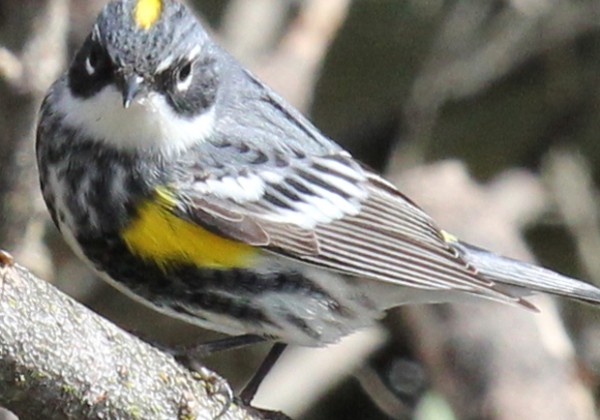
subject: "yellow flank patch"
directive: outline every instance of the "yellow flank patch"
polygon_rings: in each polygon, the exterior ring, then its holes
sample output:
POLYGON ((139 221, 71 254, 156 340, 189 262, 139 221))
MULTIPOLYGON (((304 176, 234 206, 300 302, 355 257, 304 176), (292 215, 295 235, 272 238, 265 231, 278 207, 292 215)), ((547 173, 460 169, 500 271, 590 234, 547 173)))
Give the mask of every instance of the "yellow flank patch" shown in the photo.
POLYGON ((131 252, 143 258, 154 262, 164 269, 170 266, 180 263, 193 264, 200 267, 215 268, 223 268, 246 267, 251 264, 251 259, 258 251, 255 247, 219 236, 191 222, 180 218, 173 214, 171 210, 175 203, 171 194, 164 189, 157 189, 155 198, 144 202, 138 208, 138 215, 122 233, 122 237, 131 252))
POLYGON ((138 0, 134 12, 134 17, 136 22, 138 26, 146 30, 150 29, 156 22, 159 18, 161 14, 163 5, 161 0, 138 0))

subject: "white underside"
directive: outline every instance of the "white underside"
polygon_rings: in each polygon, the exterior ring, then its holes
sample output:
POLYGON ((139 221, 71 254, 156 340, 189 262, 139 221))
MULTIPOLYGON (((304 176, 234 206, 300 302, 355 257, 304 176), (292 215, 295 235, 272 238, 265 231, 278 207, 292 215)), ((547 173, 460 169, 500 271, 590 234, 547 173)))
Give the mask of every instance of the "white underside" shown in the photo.
POLYGON ((90 98, 82 99, 73 96, 68 89, 64 89, 56 101, 55 109, 64 116, 64 123, 79 130, 88 138, 102 141, 120 149, 160 149, 166 152, 171 151, 175 152, 183 150, 193 144, 205 139, 211 134, 214 123, 214 110, 212 109, 194 118, 182 117, 175 113, 162 94, 152 93, 133 101, 129 108, 124 109, 122 96, 113 85, 109 85, 90 98))

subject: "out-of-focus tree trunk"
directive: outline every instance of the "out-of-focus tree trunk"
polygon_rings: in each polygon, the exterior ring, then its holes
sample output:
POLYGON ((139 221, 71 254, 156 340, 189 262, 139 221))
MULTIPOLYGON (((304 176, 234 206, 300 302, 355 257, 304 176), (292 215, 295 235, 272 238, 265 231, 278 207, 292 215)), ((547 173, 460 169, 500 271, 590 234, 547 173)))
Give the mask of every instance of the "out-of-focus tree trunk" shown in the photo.
POLYGON ((0 6, 2 21, 0 29, 0 148, 0 244, 13 252, 20 261, 42 273, 48 274, 49 268, 42 243, 44 224, 47 219, 39 191, 33 141, 37 111, 47 88, 62 70, 65 60, 68 25, 68 0, 4 0, 0 6))

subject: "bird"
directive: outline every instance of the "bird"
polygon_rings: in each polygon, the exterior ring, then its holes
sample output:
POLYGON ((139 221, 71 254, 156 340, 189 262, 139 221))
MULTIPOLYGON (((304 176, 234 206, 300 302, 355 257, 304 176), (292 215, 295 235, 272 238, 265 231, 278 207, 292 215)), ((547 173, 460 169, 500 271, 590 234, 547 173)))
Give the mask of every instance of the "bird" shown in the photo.
POLYGON ((354 158, 217 44, 187 6, 176 0, 113 0, 104 7, 65 73, 51 86, 41 106, 36 135, 36 152, 41 190, 53 222, 76 254, 111 285, 158 311, 202 327, 236 337, 315 347, 334 343, 357 330, 371 326, 390 308, 406 304, 471 301, 482 298, 533 310, 527 296, 539 292, 600 304, 600 290, 592 285, 528 263, 508 258, 469 244, 440 228, 433 219, 393 184, 354 158))

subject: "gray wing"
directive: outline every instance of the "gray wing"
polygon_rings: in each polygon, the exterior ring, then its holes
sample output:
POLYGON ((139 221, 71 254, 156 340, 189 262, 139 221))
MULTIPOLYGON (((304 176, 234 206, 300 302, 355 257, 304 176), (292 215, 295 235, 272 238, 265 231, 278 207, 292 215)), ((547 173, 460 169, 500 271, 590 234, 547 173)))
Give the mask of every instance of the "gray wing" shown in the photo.
POLYGON ((185 204, 179 211, 187 218, 225 236, 317 266, 350 275, 367 277, 404 286, 428 290, 458 290, 506 302, 527 303, 506 293, 492 281, 481 276, 445 241, 441 232, 424 212, 402 195, 397 189, 375 174, 364 169, 343 150, 320 156, 294 155, 288 152, 277 158, 279 151, 269 148, 269 152, 257 150, 244 152, 254 164, 242 166, 235 164, 216 174, 196 167, 198 174, 176 188, 185 204), (254 155, 262 157, 257 164, 254 155))

